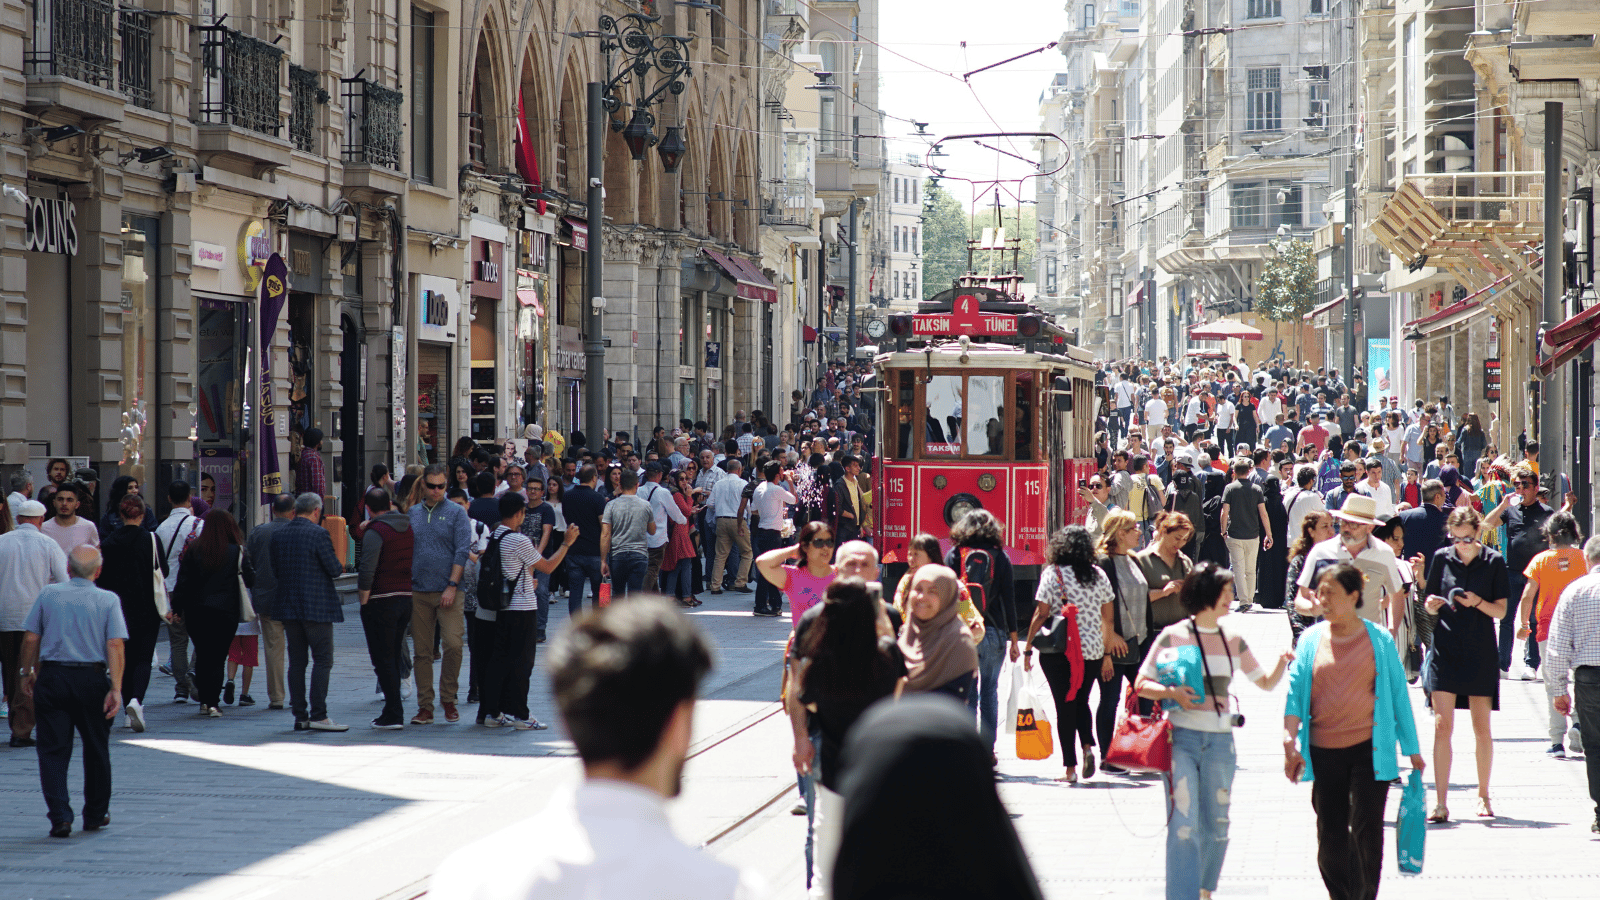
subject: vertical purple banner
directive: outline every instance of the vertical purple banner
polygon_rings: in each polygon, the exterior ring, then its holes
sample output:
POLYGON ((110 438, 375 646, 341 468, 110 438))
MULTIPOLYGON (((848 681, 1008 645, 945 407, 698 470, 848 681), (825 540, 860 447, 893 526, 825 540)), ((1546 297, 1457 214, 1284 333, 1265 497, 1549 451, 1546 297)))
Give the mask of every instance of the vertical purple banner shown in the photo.
POLYGON ((287 298, 287 267, 280 254, 273 253, 266 262, 260 287, 260 304, 258 314, 260 330, 260 398, 258 423, 260 487, 261 503, 268 504, 283 491, 283 480, 280 469, 276 432, 277 428, 272 369, 272 339, 287 298))

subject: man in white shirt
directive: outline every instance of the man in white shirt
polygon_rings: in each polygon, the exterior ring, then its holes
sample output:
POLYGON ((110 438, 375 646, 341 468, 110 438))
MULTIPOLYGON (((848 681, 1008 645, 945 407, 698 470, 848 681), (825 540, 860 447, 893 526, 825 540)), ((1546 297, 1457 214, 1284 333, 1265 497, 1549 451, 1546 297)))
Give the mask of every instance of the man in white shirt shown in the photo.
MULTIPOLYGON (((786 506, 797 504, 792 473, 784 472, 780 462, 768 461, 762 469, 762 483, 757 486, 753 494, 751 504, 758 518, 753 545, 753 556, 758 558, 764 553, 783 545, 782 528, 787 519, 785 512, 786 506)), ((782 611, 782 598, 780 589, 769 582, 757 572, 753 615, 757 616, 778 617, 782 611)))
POLYGON ((76 515, 86 498, 83 490, 75 481, 60 487, 51 497, 51 504, 55 509, 55 515, 42 524, 40 529, 42 533, 56 541, 66 555, 77 547, 85 544, 98 547, 100 542, 96 525, 76 515))
MULTIPOLYGON (((170 595, 176 585, 183 552, 203 530, 203 520, 192 512, 192 488, 186 481, 174 481, 168 487, 168 498, 173 507, 168 516, 157 528, 155 533, 167 564, 166 589, 170 595)), ((181 621, 168 622, 170 657, 168 665, 176 682, 174 703, 186 702, 192 692, 189 675, 188 638, 186 628, 181 621)))
POLYGON ((648 563, 643 590, 650 592, 658 592, 658 581, 666 546, 670 539, 670 523, 685 524, 687 520, 669 490, 661 485, 663 466, 658 460, 644 464, 644 481, 639 486, 637 495, 649 503, 655 520, 655 532, 647 534, 648 563))
POLYGON ((1153 442, 1160 436, 1162 425, 1168 424, 1168 405, 1161 395, 1152 395, 1149 401, 1145 404, 1143 412, 1144 429, 1146 438, 1153 442))
POLYGON ((1365 575, 1362 602, 1357 611, 1362 617, 1380 624, 1388 624, 1387 610, 1402 599, 1403 581, 1394 552, 1387 543, 1371 536, 1378 522, 1375 516, 1376 505, 1372 497, 1353 493, 1332 515, 1338 519, 1339 535, 1317 544, 1308 554, 1298 583, 1299 589, 1294 603, 1295 611, 1304 616, 1321 616, 1323 612, 1315 591, 1316 578, 1327 564, 1341 562, 1353 563, 1365 575))
POLYGON ((25 471, 20 470, 10 475, 9 482, 12 492, 8 495, 7 500, 13 522, 19 518, 21 505, 32 498, 33 490, 33 481, 31 476, 25 471))
POLYGON ((582 761, 585 778, 579 787, 562 791, 537 815, 459 849, 438 868, 428 886, 429 900, 522 900, 526 898, 626 898, 630 900, 748 900, 764 893, 753 878, 684 844, 671 832, 664 801, 680 794, 682 772, 690 744, 696 692, 712 663, 707 642, 684 615, 660 600, 642 599, 610 606, 578 618, 557 640, 550 659, 554 692, 561 716, 582 761))
POLYGON ((1286 534, 1291 546, 1300 536, 1305 518, 1314 513, 1326 510, 1323 498, 1315 488, 1317 474, 1314 466, 1302 466, 1295 469, 1295 487, 1286 490, 1282 497, 1288 520, 1286 534))
POLYGON ((1215 411, 1215 436, 1218 444, 1225 453, 1231 453, 1236 443, 1237 429, 1237 408, 1229 394, 1225 393, 1220 396, 1215 411))
POLYGON ((1257 420, 1263 429, 1271 427, 1277 421, 1277 417, 1284 414, 1283 404, 1278 389, 1275 385, 1268 387, 1265 395, 1260 400, 1257 412, 1257 420))
POLYGON ((743 464, 736 458, 727 461, 726 473, 717 483, 712 492, 712 507, 715 512, 715 553, 708 580, 712 587, 711 593, 720 595, 730 550, 736 547, 739 554, 730 588, 737 593, 752 593, 747 584, 751 563, 753 559, 747 517, 747 502, 743 496, 745 482, 742 476, 743 464))
POLYGON ((1131 427, 1132 415, 1138 392, 1138 383, 1133 379, 1122 378, 1112 386, 1112 397, 1116 414, 1110 425, 1109 437, 1113 443, 1131 427))
POLYGON ((1374 499, 1376 503, 1376 515, 1380 518, 1386 518, 1398 514, 1397 505, 1389 485, 1383 479, 1384 469, 1381 460, 1375 456, 1364 461, 1366 478, 1356 484, 1356 491, 1374 499))
POLYGON ((55 541, 41 533, 39 529, 47 514, 44 504, 33 500, 25 500, 18 505, 17 525, 12 531, 0 536, 0 667, 4 673, 4 692, 9 704, 10 748, 33 747, 34 710, 31 699, 21 691, 20 665, 25 634, 25 622, 41 591, 49 584, 62 584, 69 580, 67 557, 55 541))

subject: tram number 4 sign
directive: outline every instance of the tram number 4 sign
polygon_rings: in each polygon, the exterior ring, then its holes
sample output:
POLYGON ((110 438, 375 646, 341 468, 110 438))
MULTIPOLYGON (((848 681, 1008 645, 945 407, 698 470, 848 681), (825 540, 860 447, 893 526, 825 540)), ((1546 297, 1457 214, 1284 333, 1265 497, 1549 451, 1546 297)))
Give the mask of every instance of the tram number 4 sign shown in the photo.
POLYGON ((1499 401, 1501 397, 1501 361, 1498 357, 1485 359, 1483 363, 1484 385, 1484 400, 1489 401, 1499 401))

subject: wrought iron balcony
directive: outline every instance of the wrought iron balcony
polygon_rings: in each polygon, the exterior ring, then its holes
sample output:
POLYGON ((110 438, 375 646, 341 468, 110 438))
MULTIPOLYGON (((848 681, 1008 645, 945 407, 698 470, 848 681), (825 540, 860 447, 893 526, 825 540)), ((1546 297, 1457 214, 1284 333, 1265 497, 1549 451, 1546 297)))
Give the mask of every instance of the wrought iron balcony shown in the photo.
POLYGON ((125 8, 118 12, 118 27, 121 43, 118 86, 121 93, 134 105, 148 109, 154 108, 154 89, 152 48, 155 17, 146 11, 125 8))
POLYGON ((35 0, 33 48, 24 56, 29 75, 59 76, 103 87, 112 87, 115 73, 114 41, 116 32, 114 25, 115 4, 112 0, 35 0))
POLYGON ((235 126, 264 134, 277 135, 281 127, 280 90, 283 51, 269 43, 255 39, 219 24, 200 27, 204 86, 200 107, 202 123, 235 126))
POLYGON ((296 149, 312 153, 316 153, 316 105, 326 102, 328 95, 319 85, 317 72, 290 64, 291 105, 290 128, 291 141, 296 149))
POLYGON ((403 140, 402 115, 403 93, 360 78, 343 79, 345 102, 349 117, 349 124, 345 132, 344 159, 350 163, 374 165, 399 170, 403 140))

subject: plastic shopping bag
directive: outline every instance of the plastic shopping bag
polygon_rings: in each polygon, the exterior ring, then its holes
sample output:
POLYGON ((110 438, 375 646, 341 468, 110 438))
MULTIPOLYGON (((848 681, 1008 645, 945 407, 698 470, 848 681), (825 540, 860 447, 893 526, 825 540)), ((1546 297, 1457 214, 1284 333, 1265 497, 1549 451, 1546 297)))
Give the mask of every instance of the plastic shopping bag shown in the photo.
POLYGON ((1016 755, 1019 759, 1036 760, 1048 759, 1052 755, 1054 748, 1051 719, 1053 711, 1046 708, 1050 701, 1048 692, 1040 694, 1033 683, 1023 685, 1015 716, 1016 755))
POLYGON ((1420 771, 1412 770, 1404 786, 1398 814, 1396 837, 1398 867, 1402 873, 1417 874, 1422 872, 1424 858, 1426 834, 1426 796, 1420 771))
POLYGON ((1002 727, 1005 733, 1010 734, 1015 733, 1017 711, 1021 692, 1026 676, 1021 664, 1005 661, 1003 672, 999 680, 1001 685, 1006 691, 1006 699, 1002 717, 1002 727))

